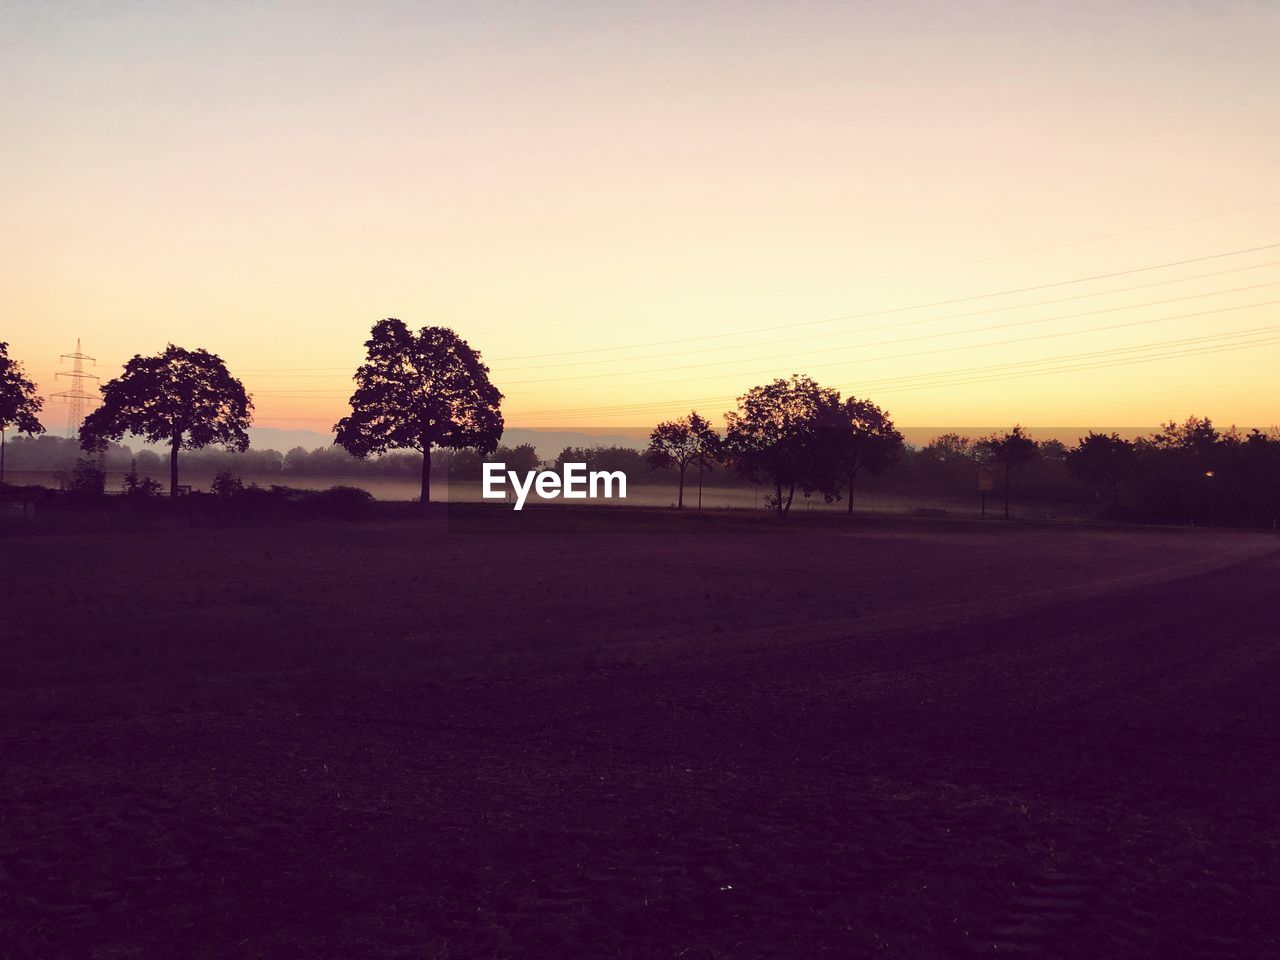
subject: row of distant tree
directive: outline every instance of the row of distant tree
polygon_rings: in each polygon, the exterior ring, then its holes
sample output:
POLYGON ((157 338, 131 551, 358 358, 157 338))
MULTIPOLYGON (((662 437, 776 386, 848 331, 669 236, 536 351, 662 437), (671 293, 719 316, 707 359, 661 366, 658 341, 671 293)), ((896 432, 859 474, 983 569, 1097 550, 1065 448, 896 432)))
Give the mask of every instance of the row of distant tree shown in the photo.
MULTIPOLYGON (((422 455, 408 452, 391 452, 382 456, 359 459, 337 445, 308 450, 300 446, 284 452, 273 449, 250 448, 243 451, 214 447, 183 451, 179 457, 182 474, 194 473, 206 477, 224 471, 261 478, 381 478, 418 479, 422 470, 422 455)), ((7 461, 10 471, 58 473, 69 471, 85 455, 79 440, 45 434, 32 437, 19 436, 7 442, 7 461)), ((501 445, 487 457, 470 448, 458 451, 436 450, 432 455, 436 469, 458 479, 480 479, 483 460, 504 461, 520 471, 539 467, 537 451, 532 445, 523 444, 513 448, 501 445)), ((141 475, 156 476, 168 469, 168 461, 152 448, 137 450, 113 441, 96 452, 95 459, 103 470, 116 473, 134 469, 141 475)))
MULTIPOLYGON (((984 464, 993 467, 995 496, 1014 495, 1037 502, 1092 502, 1107 516, 1145 520, 1269 526, 1280 513, 1280 432, 1217 430, 1210 421, 1195 419, 1169 424, 1152 435, 1132 441, 1113 435, 1090 433, 1071 448, 1054 439, 1035 443, 1035 455, 1015 465, 997 460, 991 441, 1023 434, 1019 428, 991 439, 944 434, 920 449, 903 445, 879 472, 869 470, 856 481, 868 494, 916 493, 952 498, 976 495, 979 472, 984 464)), ((250 476, 267 483, 316 478, 418 478, 422 468, 421 455, 400 452, 360 461, 336 446, 308 451, 250 450, 240 453, 211 448, 183 453, 183 469, 206 477, 223 476, 223 493, 235 489, 225 477, 250 476)), ((593 470, 624 471, 630 484, 680 482, 680 465, 665 452, 618 447, 565 448, 551 464, 540 463, 536 450, 527 444, 512 448, 501 446, 487 457, 472 449, 434 452, 435 469, 455 480, 479 481, 484 461, 499 461, 518 472, 579 461, 593 470)), ((12 470, 59 472, 78 490, 96 483, 90 472, 77 474, 75 465, 82 453, 76 440, 47 436, 10 440, 9 460, 12 470)), ((166 466, 158 453, 112 444, 106 449, 103 468, 124 474, 130 493, 151 493, 159 488, 148 480, 166 466)), ((720 451, 704 460, 688 459, 684 471, 691 486, 703 478, 719 486, 751 484, 720 451)), ((670 439, 673 431, 669 423, 655 431, 670 439)), ((839 492, 851 510, 853 502, 847 487, 839 492)), ((677 435, 684 421, 673 421, 677 435)))
POLYGON ((1191 418, 1182 423, 1171 422, 1150 436, 1131 441, 1116 434, 1089 433, 1070 448, 1058 440, 1035 441, 1021 427, 975 439, 949 433, 920 449, 908 448, 886 412, 868 400, 846 397, 797 375, 752 389, 739 400, 739 410, 726 414, 727 430, 722 438, 698 413, 657 425, 645 456, 651 463, 678 470, 682 492, 686 473, 696 464, 700 478, 707 469, 724 466, 769 489, 769 505, 782 514, 789 510, 797 490, 832 501, 843 498, 852 512, 855 487, 902 492, 972 492, 985 475, 1002 499, 1006 518, 1016 489, 1039 498, 1067 500, 1088 496, 1110 517, 1169 522, 1196 522, 1275 527, 1280 520, 1280 430, 1218 430, 1209 419, 1191 418))
MULTIPOLYGON (((945 435, 921 450, 908 449, 888 414, 869 400, 843 396, 806 376, 794 375, 749 389, 726 415, 723 435, 698 412, 657 425, 644 452, 618 448, 566 449, 555 462, 586 462, 591 469, 623 470, 634 483, 674 474, 683 508, 686 483, 714 472, 764 487, 768 506, 785 516, 798 493, 853 505, 855 488, 964 492, 986 473, 1003 497, 1006 516, 1015 490, 1069 498, 1087 490, 1111 515, 1158 520, 1274 524, 1280 513, 1280 437, 1275 432, 1218 430, 1207 420, 1192 419, 1136 441, 1091 432, 1070 449, 1055 441, 1038 443, 1019 427, 981 439, 945 435)), ((250 396, 217 355, 170 345, 158 356, 133 356, 120 376, 102 385, 102 404, 85 419, 78 446, 109 466, 123 467, 125 435, 140 436, 167 451, 171 495, 178 493, 179 462, 213 472, 295 476, 342 476, 357 473, 420 477, 422 503, 429 502, 432 470, 443 469, 452 477, 478 478, 485 460, 503 460, 511 470, 534 469, 539 465, 533 447, 500 448, 502 399, 478 353, 448 327, 426 327, 414 333, 397 319, 378 321, 366 343, 366 360, 356 371, 350 414, 337 422, 335 449, 250 452, 247 430, 253 412, 250 396)), ((4 470, 4 430, 15 429, 34 438, 17 445, 26 469, 48 469, 37 462, 60 446, 42 434, 34 385, 0 343, 0 481, 4 470)), ((156 452, 128 454, 135 479, 165 465, 156 452)))

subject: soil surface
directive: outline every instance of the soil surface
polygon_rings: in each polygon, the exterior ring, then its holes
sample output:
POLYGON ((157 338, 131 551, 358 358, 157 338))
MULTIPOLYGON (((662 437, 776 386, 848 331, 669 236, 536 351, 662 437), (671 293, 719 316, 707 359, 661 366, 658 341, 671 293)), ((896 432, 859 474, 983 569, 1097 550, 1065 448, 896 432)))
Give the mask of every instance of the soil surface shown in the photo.
POLYGON ((586 520, 575 530, 386 524, 299 524, 275 528, 0 539, 0 590, 6 598, 0 712, 0 958, 941 957, 1280 957, 1280 558, 1273 538, 1211 533, 926 525, 898 521, 787 527, 715 519, 646 526, 586 520))

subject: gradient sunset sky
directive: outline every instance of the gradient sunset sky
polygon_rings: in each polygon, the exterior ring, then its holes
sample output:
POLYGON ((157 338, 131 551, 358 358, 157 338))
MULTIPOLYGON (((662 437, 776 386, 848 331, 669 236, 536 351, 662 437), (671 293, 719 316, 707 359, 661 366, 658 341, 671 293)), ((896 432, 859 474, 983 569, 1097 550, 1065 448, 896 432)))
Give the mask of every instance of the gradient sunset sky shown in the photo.
MULTIPOLYGON (((487 357, 511 426, 643 426, 694 407, 716 417, 749 386, 797 371, 885 405, 901 425, 998 424, 1148 425, 1193 414, 1262 427, 1280 420, 1280 2, 1045 2, 752 3, 0 3, 0 339, 50 393, 59 358, 81 338, 105 379, 133 352, 154 353, 169 341, 219 352, 255 395, 258 425, 325 431, 342 413, 369 326, 383 316, 454 327, 487 357)), ((52 401, 45 422, 56 430, 66 416, 52 401)))

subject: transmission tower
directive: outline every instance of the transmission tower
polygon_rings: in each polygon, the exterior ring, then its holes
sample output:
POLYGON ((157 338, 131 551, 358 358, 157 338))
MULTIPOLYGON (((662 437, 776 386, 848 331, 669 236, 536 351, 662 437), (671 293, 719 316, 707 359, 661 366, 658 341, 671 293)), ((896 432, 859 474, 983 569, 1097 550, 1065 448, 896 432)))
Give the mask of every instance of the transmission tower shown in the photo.
POLYGON ((71 360, 73 364, 71 371, 61 371, 56 374, 56 378, 68 378, 70 382, 70 389, 54 393, 50 397, 66 402, 68 406, 68 436, 75 440, 84 419, 87 405, 96 404, 99 398, 85 389, 87 381, 99 381, 99 376, 84 372, 84 361, 96 362, 94 358, 83 353, 81 349, 81 342, 78 337, 75 352, 61 355, 59 360, 71 360))

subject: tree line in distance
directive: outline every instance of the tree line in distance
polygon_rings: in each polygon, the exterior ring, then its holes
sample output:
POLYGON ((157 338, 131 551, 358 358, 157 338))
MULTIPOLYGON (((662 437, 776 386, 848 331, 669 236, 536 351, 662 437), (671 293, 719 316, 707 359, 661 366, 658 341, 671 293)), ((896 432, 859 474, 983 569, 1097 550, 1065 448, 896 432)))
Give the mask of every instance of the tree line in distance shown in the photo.
MULTIPOLYGON (((762 487, 767 507, 786 516, 797 494, 844 502, 852 513, 856 485, 922 490, 973 491, 980 470, 995 474, 1008 516, 1010 497, 1024 472, 1041 473, 1037 486, 1067 496, 1087 489, 1106 515, 1119 518, 1274 526, 1280 513, 1280 433, 1219 429, 1195 417, 1135 441, 1091 432, 1070 449, 1056 441, 1037 442, 1020 427, 977 440, 945 434, 919 450, 907 447, 887 412, 866 398, 847 397, 799 373, 749 389, 726 415, 723 435, 699 412, 656 425, 644 451, 621 448, 566 449, 555 463, 583 462, 593 469, 623 470, 636 483, 675 476, 678 507, 684 507, 686 482, 696 477, 699 493, 708 474, 762 487)), ((397 318, 377 322, 365 344, 367 358, 356 370, 350 413, 336 424, 336 449, 311 451, 248 451, 253 400, 217 354, 170 345, 158 356, 130 358, 120 376, 102 385, 102 403, 83 421, 78 444, 86 453, 120 458, 119 441, 128 434, 168 448, 169 493, 179 493, 179 453, 201 450, 200 459, 221 460, 223 475, 240 466, 247 472, 301 476, 346 474, 352 462, 380 475, 419 474, 421 502, 429 503, 432 471, 442 468, 450 478, 477 479, 484 460, 499 460, 520 471, 540 466, 532 446, 498 449, 504 426, 500 393, 479 353, 451 329, 435 326, 413 331, 397 318)), ((31 382, 0 342, 0 479, 3 483, 5 430, 37 436, 42 402, 31 382)), ((159 455, 145 450, 133 464, 133 491, 154 492, 154 481, 137 477, 137 460, 148 470, 160 466, 159 455)), ((223 476, 223 493, 237 489, 223 476)))

